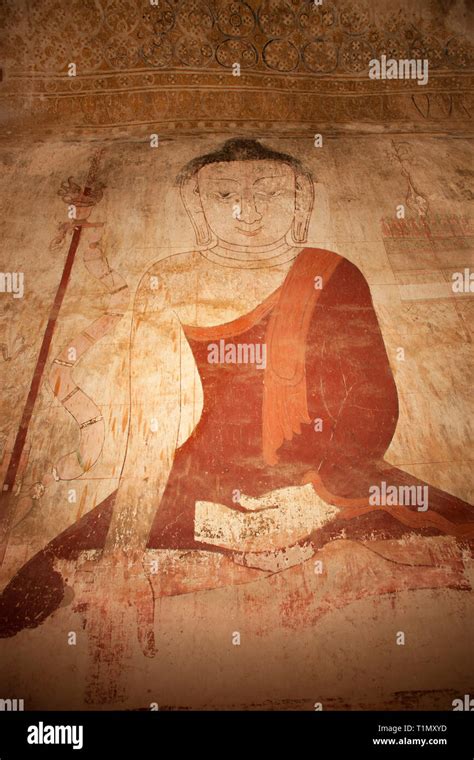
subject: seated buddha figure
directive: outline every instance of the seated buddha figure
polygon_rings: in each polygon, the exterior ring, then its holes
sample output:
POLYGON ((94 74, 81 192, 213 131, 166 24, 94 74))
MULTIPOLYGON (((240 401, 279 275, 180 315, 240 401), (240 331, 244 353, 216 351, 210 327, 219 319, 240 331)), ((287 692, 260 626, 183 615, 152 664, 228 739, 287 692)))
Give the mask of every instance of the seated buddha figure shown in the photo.
POLYGON ((16 574, 0 597, 3 636, 44 620, 61 602, 64 587, 58 577, 48 585, 46 569, 57 558, 77 557, 81 551, 98 549, 102 557, 127 556, 131 562, 152 550, 171 550, 219 552, 257 568, 291 546, 314 552, 336 536, 362 539, 368 535, 395 539, 411 533, 427 536, 449 534, 464 542, 474 538, 474 514, 470 504, 429 485, 429 504, 385 498, 385 504, 372 504, 371 489, 381 484, 412 495, 428 485, 384 461, 399 418, 397 391, 367 282, 358 268, 340 254, 308 245, 307 237, 314 199, 313 179, 297 159, 249 139, 230 139, 216 151, 194 159, 183 168, 178 178, 181 197, 196 234, 196 248, 159 259, 142 277, 135 298, 130 354, 130 421, 125 458, 118 489, 47 546, 16 574), (183 424, 183 406, 194 409, 192 424, 183 424))

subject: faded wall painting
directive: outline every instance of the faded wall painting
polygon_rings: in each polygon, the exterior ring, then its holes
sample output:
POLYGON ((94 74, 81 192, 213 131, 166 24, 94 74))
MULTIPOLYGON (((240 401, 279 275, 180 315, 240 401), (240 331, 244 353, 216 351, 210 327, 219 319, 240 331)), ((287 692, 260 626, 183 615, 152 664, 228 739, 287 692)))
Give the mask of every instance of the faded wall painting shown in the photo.
MULTIPOLYGON (((107 232, 103 151, 95 151, 84 185, 71 176, 60 185, 58 196, 77 216, 61 224, 49 247, 52 256, 62 252, 63 269, 53 297, 32 374, 20 380, 28 390, 19 428, 10 435, 4 458, 3 537, 5 579, 0 600, 5 657, 18 646, 26 658, 52 638, 81 647, 82 684, 70 701, 73 706, 143 706, 155 688, 159 696, 149 701, 167 704, 166 690, 154 681, 163 666, 174 683, 173 696, 186 706, 240 707, 244 698, 232 697, 234 687, 210 683, 206 703, 188 701, 189 679, 201 657, 198 640, 214 624, 214 658, 224 657, 228 677, 263 654, 270 643, 275 678, 284 680, 295 659, 314 657, 313 646, 324 652, 332 624, 346 640, 344 657, 358 657, 356 645, 350 646, 348 610, 362 610, 369 628, 375 624, 379 599, 389 599, 392 610, 413 597, 429 608, 435 598, 464 606, 468 589, 469 550, 474 536, 473 513, 462 488, 444 489, 389 456, 401 414, 395 366, 406 361, 404 345, 395 346, 385 339, 367 280, 359 266, 344 255, 309 239, 310 222, 321 212, 314 196, 322 191, 303 160, 267 141, 237 137, 217 142, 182 165, 171 185, 172 207, 182 206, 180 225, 187 219, 196 241, 186 251, 166 251, 154 262, 141 252, 142 272, 129 270, 126 250, 117 265, 107 232), (94 306, 71 321, 67 310, 75 308, 73 268, 78 292, 95 286, 94 306), (169 637, 181 636, 179 659, 160 659, 169 637), (277 641, 282 634, 292 642, 279 652, 277 641), (135 672, 148 675, 131 688, 135 672), (62 336, 52 331, 65 318, 62 336), (111 402, 103 407, 105 385, 111 402)), ((437 221, 426 216, 410 224, 379 224, 389 258, 404 256, 395 245, 437 221)), ((397 636, 416 637, 420 621, 410 605, 409 630, 394 616, 381 657, 395 664, 397 636)), ((412 704, 432 707, 443 697, 429 687, 430 668, 423 665, 419 674, 427 680, 412 704)), ((13 368, 28 340, 28 327, 22 322, 4 361, 13 368)), ((339 703, 335 693, 321 694, 315 678, 298 699, 339 703)), ((368 705, 399 707, 404 695, 368 693, 368 705)), ((441 657, 446 692, 451 688, 451 651, 441 657)), ((419 427, 408 415, 402 427, 416 448, 419 427)), ((291 707, 293 696, 281 683, 273 700, 291 707)), ((59 655, 56 668, 64 674, 72 664, 59 655)), ((357 689, 354 703, 348 706, 365 706, 357 689)), ((17 664, 5 666, 18 679, 17 664)), ((441 299, 442 310, 455 300, 441 299)))
POLYGON ((473 17, 462 2, 381 3, 229 2, 167 2, 144 10, 139 1, 74 3, 25 4, 5 3, 6 75, 0 83, 0 199, 0 699, 22 699, 27 710, 452 710, 454 701, 474 694, 474 605, 472 443, 473 240, 472 191, 472 46, 466 37, 473 17), (430 61, 427 82, 371 80, 367 72, 370 59, 390 56, 430 61), (33 65, 29 63, 38 31, 45 27, 33 65))

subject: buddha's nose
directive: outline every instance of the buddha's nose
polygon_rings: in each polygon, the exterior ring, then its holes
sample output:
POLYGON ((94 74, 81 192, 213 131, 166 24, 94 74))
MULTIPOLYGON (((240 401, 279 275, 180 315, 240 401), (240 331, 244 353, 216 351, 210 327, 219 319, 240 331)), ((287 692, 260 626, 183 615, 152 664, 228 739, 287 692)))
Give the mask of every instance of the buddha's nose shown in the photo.
POLYGON ((240 200, 240 213, 238 217, 239 220, 247 224, 252 224, 260 220, 262 215, 257 210, 253 193, 249 192, 247 193, 243 193, 240 200))

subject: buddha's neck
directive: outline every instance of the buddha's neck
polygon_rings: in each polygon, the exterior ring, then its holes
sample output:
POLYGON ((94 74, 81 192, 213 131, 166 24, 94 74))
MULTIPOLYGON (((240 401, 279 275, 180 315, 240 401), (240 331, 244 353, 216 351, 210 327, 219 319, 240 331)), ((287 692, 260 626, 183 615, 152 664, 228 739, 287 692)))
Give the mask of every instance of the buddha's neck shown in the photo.
POLYGON ((299 249, 288 244, 285 237, 275 242, 267 245, 255 246, 242 246, 230 244, 224 241, 220 240, 212 248, 208 249, 210 253, 221 258, 229 260, 229 262, 254 264, 258 262, 264 262, 269 263, 290 256, 295 256, 299 249))

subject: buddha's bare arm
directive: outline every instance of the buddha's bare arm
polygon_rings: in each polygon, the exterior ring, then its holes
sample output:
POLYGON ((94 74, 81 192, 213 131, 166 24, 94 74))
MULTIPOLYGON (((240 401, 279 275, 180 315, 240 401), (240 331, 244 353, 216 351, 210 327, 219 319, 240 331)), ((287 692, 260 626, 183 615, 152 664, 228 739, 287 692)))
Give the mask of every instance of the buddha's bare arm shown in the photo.
POLYGON ((144 553, 155 511, 161 500, 171 468, 176 447, 179 425, 180 385, 180 356, 181 344, 184 339, 178 318, 171 308, 158 296, 154 297, 147 292, 149 278, 144 278, 137 295, 131 343, 130 370, 130 420, 125 459, 105 547, 105 555, 121 551, 128 553, 144 553))

